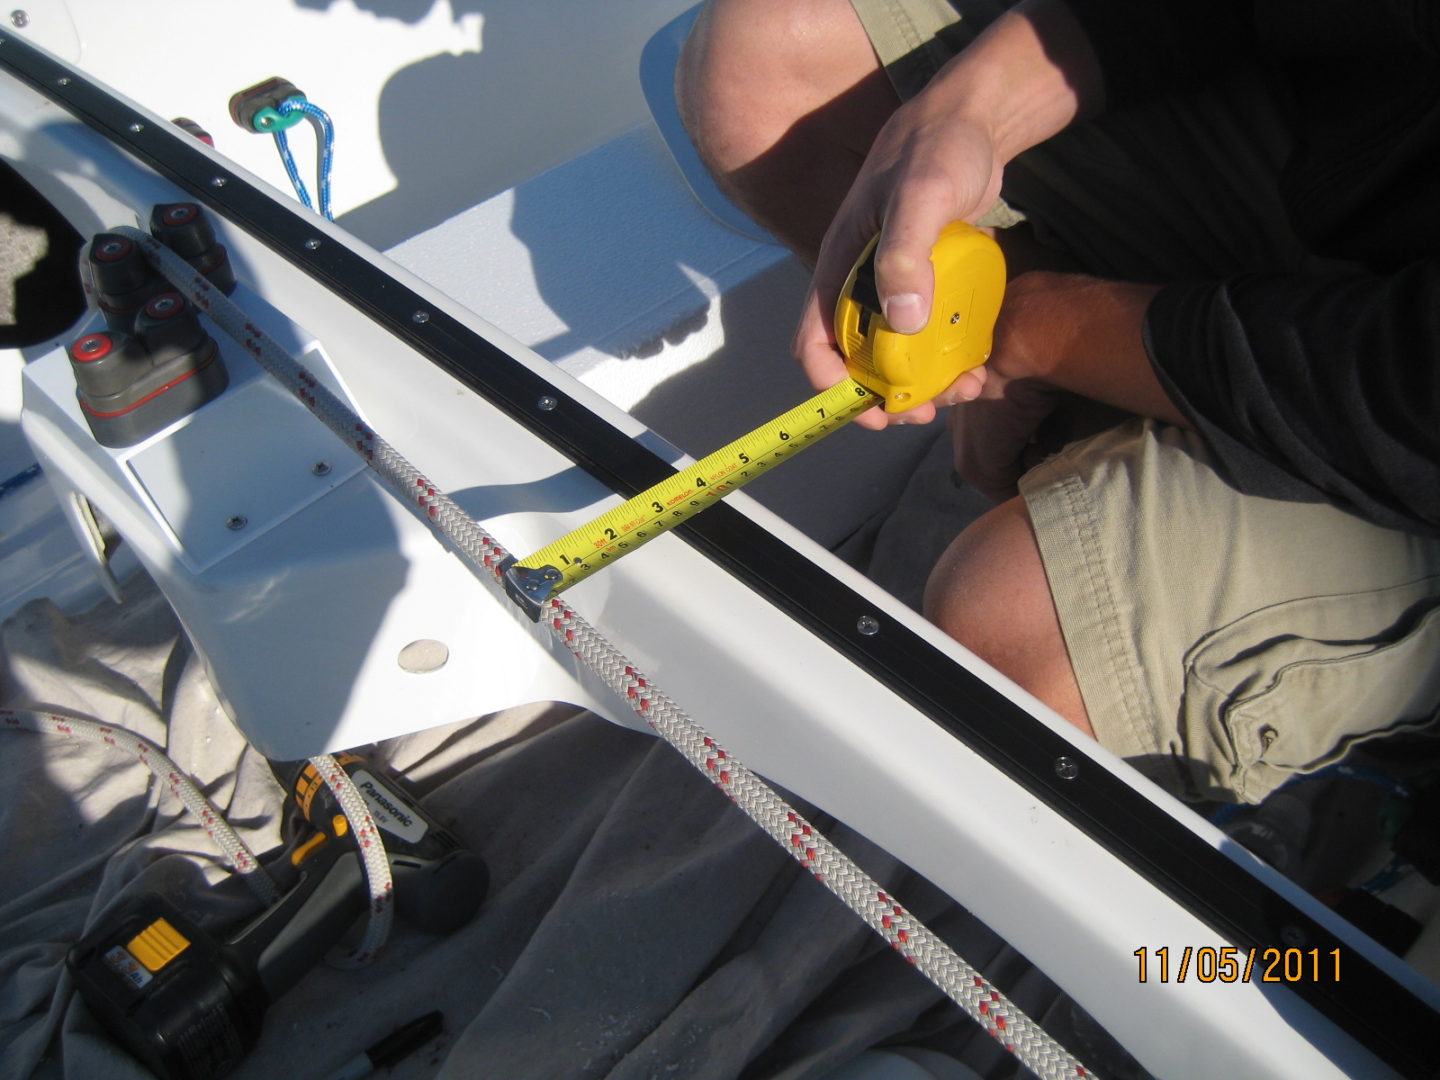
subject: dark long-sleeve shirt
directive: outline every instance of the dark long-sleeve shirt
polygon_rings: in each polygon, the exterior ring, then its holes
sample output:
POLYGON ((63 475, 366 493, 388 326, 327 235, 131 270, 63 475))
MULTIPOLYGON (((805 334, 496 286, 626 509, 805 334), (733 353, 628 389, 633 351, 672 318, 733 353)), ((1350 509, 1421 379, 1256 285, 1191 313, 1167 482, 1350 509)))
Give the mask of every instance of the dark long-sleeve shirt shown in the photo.
POLYGON ((1355 268, 1314 275, 1258 273, 1218 281, 1174 284, 1161 290, 1147 313, 1146 340, 1156 372, 1174 402, 1206 437, 1231 476, 1245 489, 1286 498, 1326 498, 1382 524, 1440 536, 1440 5, 1426 0, 1376 0, 1360 5, 1329 0, 1068 0, 1091 39, 1105 74, 1108 108, 1202 86, 1216 74, 1237 64, 1256 65, 1272 86, 1294 137, 1294 150, 1278 182, 1295 233, 1317 255, 1346 260, 1355 268))

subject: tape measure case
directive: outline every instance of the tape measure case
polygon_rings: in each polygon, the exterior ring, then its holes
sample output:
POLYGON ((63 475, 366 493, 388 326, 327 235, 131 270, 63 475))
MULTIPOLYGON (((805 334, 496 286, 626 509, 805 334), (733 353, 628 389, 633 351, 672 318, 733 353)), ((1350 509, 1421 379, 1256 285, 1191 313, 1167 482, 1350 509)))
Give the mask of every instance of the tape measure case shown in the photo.
POLYGON ((927 327, 915 334, 900 334, 889 326, 881 312, 874 276, 874 257, 878 236, 872 241, 848 277, 836 306, 835 333, 853 378, 884 398, 886 412, 901 412, 931 400, 946 389, 960 373, 985 363, 992 349, 994 325, 1003 299, 1006 278, 1004 257, 994 239, 966 222, 955 222, 945 227, 931 253, 936 290, 927 327))

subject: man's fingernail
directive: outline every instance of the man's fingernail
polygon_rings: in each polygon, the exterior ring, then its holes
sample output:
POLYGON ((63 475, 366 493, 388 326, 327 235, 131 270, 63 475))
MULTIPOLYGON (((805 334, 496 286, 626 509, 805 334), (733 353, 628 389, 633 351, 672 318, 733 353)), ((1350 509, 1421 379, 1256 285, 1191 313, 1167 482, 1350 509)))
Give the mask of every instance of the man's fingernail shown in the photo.
POLYGON ((892 296, 883 303, 884 316, 889 325, 898 332, 908 334, 917 332, 923 328, 926 322, 928 313, 923 306, 921 295, 913 293, 905 293, 892 296))

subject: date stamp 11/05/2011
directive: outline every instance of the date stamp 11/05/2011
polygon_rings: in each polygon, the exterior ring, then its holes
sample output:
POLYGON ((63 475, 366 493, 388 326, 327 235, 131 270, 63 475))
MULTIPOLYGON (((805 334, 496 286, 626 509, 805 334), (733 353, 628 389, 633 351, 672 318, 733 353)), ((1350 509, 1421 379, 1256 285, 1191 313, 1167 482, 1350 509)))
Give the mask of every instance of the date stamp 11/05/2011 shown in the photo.
POLYGON ((1285 984, 1330 982, 1339 983, 1341 976, 1341 949, 1337 947, 1329 950, 1273 947, 1187 946, 1180 949, 1165 947, 1136 949, 1133 954, 1138 959, 1138 982, 1183 983, 1189 980, 1205 983, 1272 983, 1285 984))

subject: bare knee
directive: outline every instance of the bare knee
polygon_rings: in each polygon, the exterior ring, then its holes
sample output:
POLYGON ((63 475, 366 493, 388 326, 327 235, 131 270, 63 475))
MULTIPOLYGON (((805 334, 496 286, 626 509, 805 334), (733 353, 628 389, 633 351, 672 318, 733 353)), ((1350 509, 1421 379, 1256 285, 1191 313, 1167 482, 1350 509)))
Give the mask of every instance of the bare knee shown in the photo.
POLYGON ((1023 501, 1017 497, 995 508, 959 535, 933 570, 925 594, 925 616, 1087 734, 1093 734, 1068 654, 1031 521, 1023 501))
POLYGON ((880 126, 898 104, 848 0, 708 0, 685 46, 676 73, 676 92, 681 115, 701 157, 722 187, 736 202, 803 254, 812 254, 880 126))
POLYGON ((676 94, 682 117, 704 160, 722 174, 733 172, 768 151, 799 118, 805 92, 803 74, 793 70, 794 60, 804 54, 805 5, 775 0, 710 0, 704 7, 685 45, 676 71, 676 94))

